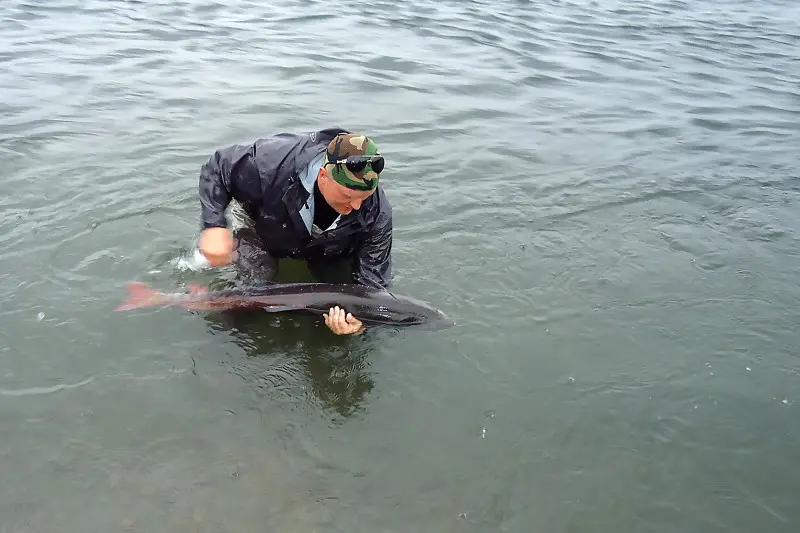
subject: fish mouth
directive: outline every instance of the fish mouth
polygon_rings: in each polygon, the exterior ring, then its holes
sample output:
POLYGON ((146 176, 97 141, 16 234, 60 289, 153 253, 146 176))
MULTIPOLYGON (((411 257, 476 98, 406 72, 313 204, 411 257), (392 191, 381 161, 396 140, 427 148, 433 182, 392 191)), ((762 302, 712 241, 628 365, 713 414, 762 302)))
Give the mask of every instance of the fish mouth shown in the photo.
POLYGON ((444 315, 434 322, 434 323, 438 329, 446 329, 451 327, 455 327, 457 325, 455 320, 445 315, 444 315))
POLYGON ((401 318, 387 314, 381 313, 366 320, 375 324, 393 326, 403 328, 408 327, 412 327, 416 329, 435 330, 446 329, 455 325, 455 321, 439 311, 434 314, 417 314, 401 318))
POLYGON ((425 330, 437 331, 450 328, 455 326, 456 322, 447 315, 439 311, 436 315, 428 320, 423 320, 418 323, 418 327, 425 330))

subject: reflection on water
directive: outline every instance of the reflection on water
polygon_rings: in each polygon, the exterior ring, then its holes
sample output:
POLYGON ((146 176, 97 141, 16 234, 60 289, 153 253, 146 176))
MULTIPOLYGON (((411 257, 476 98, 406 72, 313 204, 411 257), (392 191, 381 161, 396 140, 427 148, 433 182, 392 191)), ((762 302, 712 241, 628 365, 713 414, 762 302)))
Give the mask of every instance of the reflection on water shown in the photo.
MULTIPOLYGON (((235 344, 242 348, 247 358, 222 363, 252 386, 260 393, 272 396, 277 392, 291 399, 292 403, 305 406, 319 406, 339 416, 346 417, 359 410, 374 385, 369 369, 369 355, 379 348, 381 340, 391 331, 370 328, 362 335, 338 336, 327 330, 323 317, 303 312, 270 313, 257 311, 229 311, 217 313, 202 313, 212 331, 227 333, 235 344)), ((293 260, 282 260, 275 281, 283 283, 316 281, 302 262, 293 260)), ((221 289, 238 284, 239 280, 220 281, 222 285, 214 288, 221 289)))
POLYGON ((229 332, 234 343, 240 346, 247 355, 247 359, 223 364, 258 390, 271 396, 277 391, 290 396, 299 404, 317 403, 341 416, 349 416, 359 408, 374 385, 368 370, 368 357, 375 348, 375 340, 367 335, 354 337, 334 336, 322 323, 321 317, 279 317, 264 313, 240 312, 207 313, 202 316, 213 330, 229 332), (306 401, 297 402, 297 396, 307 396, 306 401))

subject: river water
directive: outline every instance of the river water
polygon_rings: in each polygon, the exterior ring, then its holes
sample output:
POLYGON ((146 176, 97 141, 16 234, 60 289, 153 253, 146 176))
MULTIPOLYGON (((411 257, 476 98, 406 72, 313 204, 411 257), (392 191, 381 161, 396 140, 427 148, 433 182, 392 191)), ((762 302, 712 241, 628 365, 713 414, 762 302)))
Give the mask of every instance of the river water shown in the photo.
POLYGON ((4 0, 0 5, 0 375, 0 531, 339 532, 796 532, 800 526, 800 436, 799 281, 800 227, 800 6, 793 1, 479 1, 257 2, 241 0, 4 0), (316 317, 202 314, 167 308, 113 314, 131 279, 168 289, 229 279, 232 271, 187 269, 198 231, 197 174, 215 148, 282 131, 305 131, 336 125, 372 134, 389 162, 382 182, 395 211, 395 291, 432 302, 455 319, 458 326, 439 332, 381 330, 359 338, 334 338, 316 317))

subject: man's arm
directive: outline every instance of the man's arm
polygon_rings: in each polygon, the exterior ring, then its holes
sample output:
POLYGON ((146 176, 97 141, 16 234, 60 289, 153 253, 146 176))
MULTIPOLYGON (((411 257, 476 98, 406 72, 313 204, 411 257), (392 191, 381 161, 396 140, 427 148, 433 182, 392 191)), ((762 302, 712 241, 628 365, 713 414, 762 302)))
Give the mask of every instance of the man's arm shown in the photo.
MULTIPOLYGON (((353 283, 388 290, 392 287, 392 214, 390 205, 385 198, 380 198, 379 212, 369 234, 362 244, 356 255, 353 273, 353 283)), ((340 307, 336 306, 323 315, 327 326, 337 335, 348 334, 361 334, 364 330, 363 323, 340 307)))
POLYGON ((200 252, 212 266, 222 266, 230 263, 232 259, 233 242, 231 233, 228 229, 225 211, 232 198, 243 200, 257 201, 261 194, 260 175, 255 162, 253 146, 234 145, 226 148, 218 149, 201 168, 198 187, 201 206, 202 230, 198 247, 200 252))
POLYGON ((225 211, 233 197, 233 189, 248 196, 253 195, 257 197, 260 193, 260 182, 257 168, 253 159, 254 149, 252 145, 234 145, 224 148, 218 149, 201 168, 199 179, 199 195, 201 206, 202 229, 217 227, 223 228, 227 227, 225 211))
MULTIPOLYGON (((377 288, 390 289, 392 281, 392 223, 391 210, 387 204, 380 214, 372 230, 357 253, 353 273, 353 279, 355 283, 377 288)), ((323 315, 325 319, 325 323, 336 335, 349 334, 360 334, 365 330, 362 322, 336 305, 323 315)))
POLYGON ((392 282, 392 213, 391 208, 387 201, 383 200, 380 207, 380 211, 370 233, 362 245, 356 256, 353 274, 354 282, 358 284, 379 288, 390 289, 392 282))

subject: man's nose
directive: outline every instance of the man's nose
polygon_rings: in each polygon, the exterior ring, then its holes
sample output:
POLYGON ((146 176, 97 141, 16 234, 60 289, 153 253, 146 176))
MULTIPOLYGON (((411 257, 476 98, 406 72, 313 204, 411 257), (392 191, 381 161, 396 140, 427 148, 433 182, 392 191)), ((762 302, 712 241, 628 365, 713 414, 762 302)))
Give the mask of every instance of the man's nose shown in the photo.
POLYGON ((362 203, 362 200, 358 199, 353 199, 350 203, 351 207, 355 210, 358 210, 360 207, 362 203))

